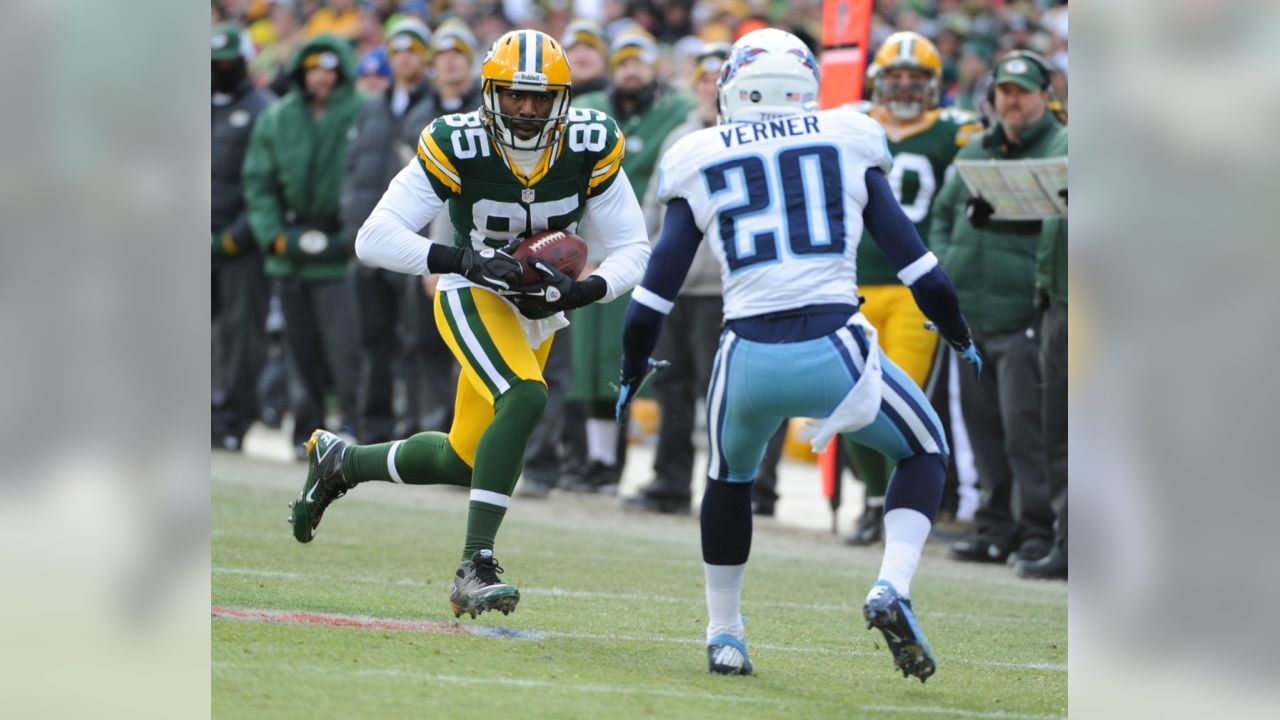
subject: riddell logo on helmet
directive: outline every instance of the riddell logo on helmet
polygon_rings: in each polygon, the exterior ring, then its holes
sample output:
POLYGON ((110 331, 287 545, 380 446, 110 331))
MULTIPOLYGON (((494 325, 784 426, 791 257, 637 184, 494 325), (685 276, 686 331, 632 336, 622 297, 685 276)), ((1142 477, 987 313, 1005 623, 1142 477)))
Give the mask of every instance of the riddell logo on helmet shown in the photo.
POLYGON ((520 85, 530 85, 544 88, 547 84, 547 79, 546 74, 521 71, 514 74, 512 81, 513 86, 520 85))

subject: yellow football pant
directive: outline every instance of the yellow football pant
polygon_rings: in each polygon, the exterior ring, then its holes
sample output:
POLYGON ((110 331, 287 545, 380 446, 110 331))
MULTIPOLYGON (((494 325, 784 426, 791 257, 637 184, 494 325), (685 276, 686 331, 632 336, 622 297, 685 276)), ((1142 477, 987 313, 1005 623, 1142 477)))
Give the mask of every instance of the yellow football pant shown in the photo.
POLYGON ((448 435, 450 446, 467 465, 474 468, 477 447, 482 434, 494 419, 493 402, 513 385, 523 380, 534 380, 546 386, 542 373, 553 339, 549 338, 536 348, 531 348, 515 309, 495 294, 478 288, 462 288, 435 293, 434 310, 437 326, 443 338, 461 367, 455 402, 454 419, 448 435))
POLYGON ((938 341, 937 333, 923 328, 927 319, 917 306, 909 288, 903 285, 874 285, 859 287, 859 292, 866 300, 861 309, 864 316, 878 331, 879 345, 887 356, 923 389, 932 368, 938 341))

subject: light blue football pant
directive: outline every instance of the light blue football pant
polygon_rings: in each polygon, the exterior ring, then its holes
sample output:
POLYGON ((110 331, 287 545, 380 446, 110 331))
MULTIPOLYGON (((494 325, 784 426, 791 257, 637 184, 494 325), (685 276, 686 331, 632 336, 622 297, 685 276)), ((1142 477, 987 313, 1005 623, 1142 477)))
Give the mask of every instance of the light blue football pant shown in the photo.
MULTIPOLYGON (((767 441, 784 419, 792 417, 823 418, 830 416, 861 375, 870 345, 862 328, 850 323, 827 336, 797 343, 758 343, 738 337, 731 329, 723 332, 707 396, 707 426, 709 433, 708 478, 733 482, 752 482, 764 455, 767 441)), ((896 461, 920 454, 949 454, 940 420, 917 385, 881 352, 883 396, 875 422, 845 436, 877 450, 896 461)))

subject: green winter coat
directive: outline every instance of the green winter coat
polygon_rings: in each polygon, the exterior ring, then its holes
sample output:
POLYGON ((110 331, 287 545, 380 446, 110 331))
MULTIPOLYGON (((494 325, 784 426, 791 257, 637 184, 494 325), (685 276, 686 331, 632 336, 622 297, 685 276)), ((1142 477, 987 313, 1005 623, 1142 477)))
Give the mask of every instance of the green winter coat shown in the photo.
MULTIPOLYGON (((574 375, 569 398, 600 404, 597 415, 612 407, 617 395, 618 370, 622 355, 621 332, 630 296, 629 292, 608 303, 596 303, 574 311, 571 315, 574 375)), ((625 154, 622 166, 639 200, 643 201, 665 138, 686 119, 695 102, 691 95, 675 92, 660 92, 649 107, 642 112, 623 118, 614 104, 610 93, 601 91, 584 95, 573 102, 574 107, 599 110, 613 116, 625 138, 625 154)))
POLYGON ((348 42, 331 35, 321 35, 304 44, 288 67, 294 87, 260 115, 255 127, 242 171, 245 198, 254 235, 266 252, 265 268, 268 275, 314 281, 338 279, 344 275, 354 239, 341 231, 339 204, 348 139, 362 102, 354 87, 355 67, 348 42), (304 92, 303 58, 320 50, 332 51, 339 57, 339 78, 321 118, 317 119, 308 107, 304 92))
MULTIPOLYGON (((1002 333, 1022 330, 1031 326, 1035 318, 1037 251, 1042 233, 1042 221, 990 221, 983 229, 975 228, 966 217, 965 205, 970 195, 960 175, 956 172, 945 184, 933 203, 929 245, 955 286, 964 312, 973 330, 982 333, 1002 333)), ((986 132, 980 142, 971 142, 957 154, 956 160, 1041 158, 1052 157, 1066 129, 1047 111, 1042 119, 1028 130, 1021 144, 1010 144, 998 124, 986 132)))
MULTIPOLYGON (((1036 277, 1037 285, 1053 302, 1066 304, 1068 299, 1068 219, 1064 217, 1044 220, 1037 252, 1037 262, 1036 277)), ((1068 135, 1066 127, 1061 129, 1048 157, 1068 156, 1068 135)))

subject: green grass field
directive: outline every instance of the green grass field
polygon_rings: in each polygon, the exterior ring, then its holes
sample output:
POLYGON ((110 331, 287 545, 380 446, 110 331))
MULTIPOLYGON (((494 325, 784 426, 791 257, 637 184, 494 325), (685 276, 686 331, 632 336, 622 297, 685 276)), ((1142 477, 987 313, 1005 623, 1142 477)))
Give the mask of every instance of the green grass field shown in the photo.
POLYGON ((938 657, 939 671, 925 685, 897 674, 877 631, 866 631, 859 608, 879 566, 879 549, 847 549, 828 535, 757 521, 744 597, 747 637, 756 676, 718 677, 706 672, 704 603, 697 520, 621 513, 616 499, 559 495, 548 501, 515 500, 495 552, 522 596, 517 613, 464 617, 456 625, 510 629, 522 638, 457 634, 447 600, 465 526, 466 494, 452 489, 364 485, 331 506, 313 543, 303 546, 292 540, 286 506, 300 487, 305 467, 215 452, 212 465, 212 663, 213 715, 224 718, 739 718, 920 717, 1033 718, 1064 716, 1067 702, 1067 594, 1065 585, 1021 582, 1005 567, 972 567, 945 560, 939 546, 930 545, 911 589, 917 613, 938 657), (347 616, 423 622, 426 629, 396 630, 254 621, 221 617, 247 610, 306 612, 340 622, 347 616))

